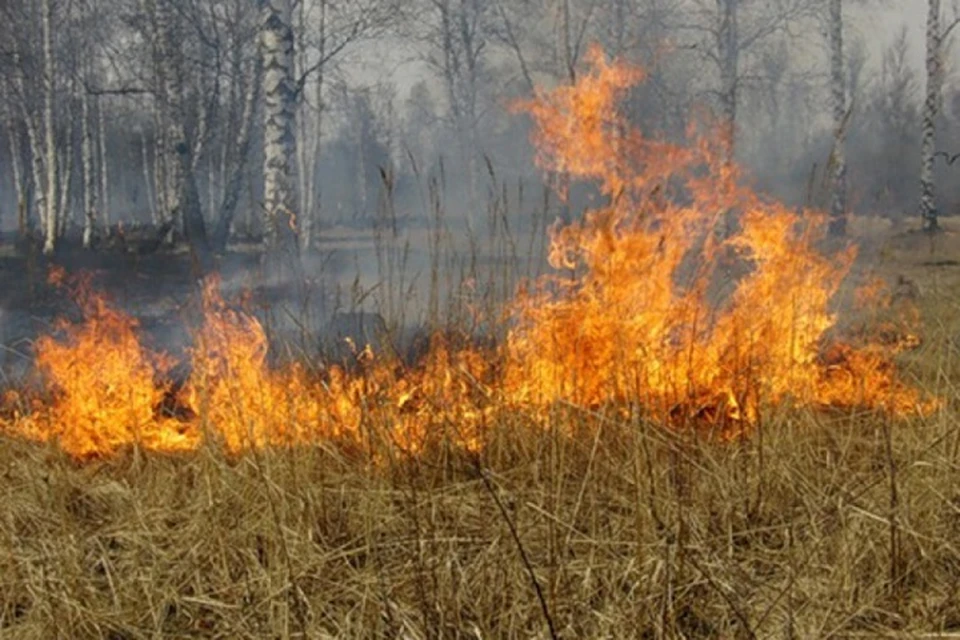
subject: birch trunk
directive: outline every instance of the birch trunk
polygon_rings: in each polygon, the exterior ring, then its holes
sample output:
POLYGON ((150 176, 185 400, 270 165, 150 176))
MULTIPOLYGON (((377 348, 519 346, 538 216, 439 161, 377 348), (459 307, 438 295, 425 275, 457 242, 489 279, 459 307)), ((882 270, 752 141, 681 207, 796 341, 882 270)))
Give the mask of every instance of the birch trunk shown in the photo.
MULTIPOLYGON (((75 146, 73 132, 68 130, 66 143, 62 159, 62 165, 59 172, 62 182, 59 191, 59 201, 57 211, 57 237, 61 238, 66 235, 68 226, 71 219, 72 201, 72 177, 74 165, 74 154, 75 146)), ((68 114, 68 121, 73 122, 72 114, 68 114)))
POLYGON ((142 128, 138 128, 138 133, 141 150, 141 159, 144 183, 145 192, 147 200, 147 205, 150 210, 152 223, 157 226, 161 225, 158 209, 158 205, 153 190, 155 185, 151 178, 150 150, 146 136, 142 128))
MULTIPOLYGON (((297 106, 298 111, 297 116, 299 126, 295 127, 297 165, 301 170, 296 173, 298 198, 297 202, 298 220, 301 244, 307 242, 304 231, 310 188, 310 175, 307 155, 309 147, 308 134, 308 114, 310 106, 307 100, 299 99, 297 106)), ((305 40, 308 27, 307 2, 300 2, 297 17, 297 28, 294 36, 295 40, 294 59, 294 77, 301 77, 309 67, 308 53, 305 40)))
MULTIPOLYGON (((314 90, 316 112, 311 127, 307 127, 307 116, 310 104, 305 100, 301 101, 301 117, 298 140, 300 199, 299 216, 299 238, 301 251, 309 250, 313 238, 318 188, 316 177, 316 168, 320 152, 321 143, 324 105, 323 101, 324 75, 322 64, 316 71, 314 90)), ((327 0, 320 0, 318 6, 320 14, 318 25, 318 59, 323 60, 326 54, 327 0)), ((309 61, 305 53, 305 48, 302 43, 299 59, 300 73, 306 70, 309 61)), ((304 2, 301 6, 300 23, 301 33, 305 33, 307 22, 304 2)))
MULTIPOLYGON (((321 151, 323 128, 324 105, 323 100, 324 76, 322 67, 317 73, 315 92, 317 107, 315 119, 311 150, 308 159, 307 168, 310 178, 308 182, 308 194, 303 212, 303 220, 300 230, 301 249, 305 251, 309 249, 312 242, 319 205, 319 185, 316 179, 316 170, 321 151)), ((320 56, 324 55, 323 47, 321 43, 320 56)), ((321 32, 325 29, 321 25, 321 32)), ((323 5, 325 10, 325 1, 323 5)))
POLYGON ((164 222, 172 222, 175 228, 181 223, 180 185, 182 178, 181 168, 177 156, 178 146, 186 144, 181 115, 181 100, 178 67, 176 63, 174 28, 169 0, 157 0, 154 4, 154 16, 155 32, 153 36, 156 43, 158 88, 162 93, 161 97, 162 129, 164 133, 164 143, 162 149, 165 181, 163 185, 166 207, 164 222))
POLYGON ((940 68, 941 42, 940 17, 940 0, 928 0, 928 15, 926 29, 926 95, 922 115, 921 167, 921 188, 920 211, 924 230, 932 232, 939 228, 934 167, 936 136, 936 120, 941 100, 942 77, 940 68))
MULTIPOLYGON (((184 122, 182 57, 179 50, 177 26, 169 0, 160 0, 154 4, 156 31, 153 38, 159 43, 160 67, 162 80, 164 128, 166 139, 164 148, 168 213, 166 223, 171 224, 170 239, 178 226, 188 243, 197 267, 204 272, 210 266, 209 249, 199 192, 195 178, 194 169, 196 163, 194 154, 202 148, 193 146, 187 138, 184 122)), ((205 133, 201 130, 195 143, 200 144, 205 133)))
POLYGON ((109 228, 110 222, 109 173, 109 163, 107 151, 106 131, 104 109, 103 101, 98 97, 96 103, 97 113, 98 141, 100 161, 100 169, 99 173, 100 181, 100 195, 102 223, 105 228, 109 228))
MULTIPOLYGON (((25 75, 19 50, 15 38, 12 43, 13 73, 14 86, 17 97, 17 101, 24 121, 30 158, 31 173, 30 178, 33 185, 33 195, 34 205, 42 227, 46 209, 46 190, 44 186, 44 176, 43 153, 40 147, 40 138, 39 125, 35 118, 35 111, 26 91, 25 75)), ((29 222, 30 216, 28 211, 25 218, 29 222)))
POLYGON ((45 175, 43 157, 43 152, 40 146, 39 133, 37 127, 32 121, 32 113, 25 108, 26 129, 31 163, 31 176, 33 184, 33 196, 36 213, 40 220, 41 228, 43 228, 46 212, 47 193, 45 185, 45 175))
POLYGON ((58 205, 57 192, 58 181, 56 140, 54 122, 55 74, 56 70, 53 51, 52 27, 53 13, 52 0, 43 0, 42 11, 42 29, 44 69, 44 124, 46 183, 46 210, 44 220, 44 238, 43 253, 50 256, 55 250, 58 225, 57 214, 58 205))
POLYGON ((81 93, 81 136, 82 174, 84 205, 84 220, 82 244, 83 248, 87 249, 91 248, 96 222, 96 192, 97 188, 94 167, 94 144, 91 124, 90 97, 85 88, 81 93))
POLYGON ((842 0, 830 0, 829 31, 831 71, 831 89, 834 132, 831 173, 831 203, 829 233, 833 236, 843 236, 846 232, 846 179, 847 171, 845 153, 847 107, 846 102, 846 76, 844 69, 842 0))
POLYGON ((264 5, 262 40, 264 66, 263 81, 265 111, 264 130, 264 153, 265 247, 268 251, 280 249, 296 251, 294 206, 296 202, 294 188, 296 182, 294 174, 295 151, 295 83, 293 75, 294 39, 291 23, 291 0, 265 0, 264 5))
POLYGON ((27 233, 27 206, 24 182, 24 172, 21 164, 22 160, 19 137, 19 131, 14 118, 10 117, 7 121, 7 131, 12 173, 17 204, 17 223, 18 233, 21 238, 27 233))
POLYGON ((231 229, 247 172, 247 166, 252 139, 256 109, 261 87, 263 65, 259 55, 256 61, 252 80, 247 87, 247 93, 245 97, 240 130, 237 136, 235 161, 225 188, 224 195, 212 240, 213 249, 220 252, 226 249, 231 229))
POLYGON ((729 169, 734 161, 736 136, 736 122, 738 103, 739 57, 738 0, 718 0, 722 10, 718 32, 718 56, 720 63, 720 108, 722 145, 722 162, 725 169, 729 169))

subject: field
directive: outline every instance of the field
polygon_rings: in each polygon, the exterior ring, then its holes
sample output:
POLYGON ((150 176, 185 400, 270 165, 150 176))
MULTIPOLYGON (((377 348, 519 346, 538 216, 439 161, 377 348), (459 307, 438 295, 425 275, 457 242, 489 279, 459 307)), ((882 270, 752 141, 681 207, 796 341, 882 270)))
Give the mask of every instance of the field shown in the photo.
POLYGON ((133 447, 113 456, 78 462, 55 447, 5 436, 0 453, 4 502, 0 519, 0 635, 21 638, 278 637, 797 637, 912 637, 960 630, 960 497, 957 480, 960 459, 955 362, 960 281, 952 231, 934 239, 878 228, 857 228, 864 245, 873 247, 867 267, 893 281, 910 282, 922 318, 921 345, 898 359, 905 376, 944 401, 943 409, 925 417, 889 419, 878 412, 781 408, 770 412, 749 436, 722 442, 621 413, 557 405, 545 428, 533 428, 520 416, 493 424, 484 449, 473 452, 445 442, 413 456, 388 444, 376 423, 355 447, 329 445, 256 450, 236 457, 208 444, 188 453, 156 454, 133 447))
POLYGON ((322 259, 303 282, 247 279, 257 261, 235 250, 200 288, 187 255, 65 254, 55 266, 19 253, 4 259, 14 285, 4 292, 7 370, 0 422, 0 636, 22 638, 323 638, 327 637, 474 638, 940 637, 960 633, 960 513, 957 342, 960 338, 958 220, 946 219, 945 232, 931 237, 859 217, 850 225, 858 256, 822 237, 824 219, 765 200, 733 181, 706 137, 687 149, 645 138, 616 116, 615 99, 634 79, 629 69, 596 61, 591 74, 531 105, 546 166, 598 184, 605 203, 576 223, 545 233, 546 207, 534 225, 493 188, 484 236, 453 234, 438 214, 426 231, 339 238, 328 232, 327 242, 354 258, 335 268, 322 259), (374 301, 388 333, 424 323, 427 338, 388 336, 368 349, 359 335, 338 360, 324 361, 316 314, 368 308, 374 301), (722 235, 715 225, 733 210, 742 214, 722 235))

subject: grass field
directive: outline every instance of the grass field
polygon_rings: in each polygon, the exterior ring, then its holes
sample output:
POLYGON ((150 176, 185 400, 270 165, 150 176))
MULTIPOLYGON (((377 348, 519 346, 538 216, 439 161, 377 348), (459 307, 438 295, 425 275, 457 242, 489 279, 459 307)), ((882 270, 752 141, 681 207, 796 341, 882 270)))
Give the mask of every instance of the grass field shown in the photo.
MULTIPOLYGON (((227 305, 208 287, 199 306, 188 269, 180 269, 181 289, 159 286, 176 258, 130 259, 108 274, 134 310, 196 317, 188 372, 176 394, 163 387, 130 322, 87 297, 87 325, 59 330, 69 339, 34 342, 36 359, 53 385, 0 403, 0 636, 20 638, 693 638, 960 637, 960 367, 960 242, 955 219, 935 238, 858 218, 850 227, 862 251, 821 254, 823 218, 763 199, 737 182, 710 134, 683 148, 629 129, 614 100, 640 75, 593 52, 593 71, 527 106, 536 123, 540 167, 600 185, 602 206, 547 237, 543 226, 555 217, 546 196, 534 223, 492 173, 485 233, 467 237, 445 225, 442 192, 424 188, 430 224, 418 243, 380 228, 367 255, 377 268, 355 274, 351 304, 374 300, 388 328, 406 327, 411 297, 431 329, 451 329, 409 366, 359 347, 354 371, 320 367, 306 345, 317 337, 293 314, 303 343, 277 351, 301 366, 267 367, 265 345, 286 346, 251 316, 227 305), (864 319, 884 320, 852 293, 877 275, 891 285, 905 312, 906 330, 856 333, 864 319), (516 294, 522 279, 540 273, 548 253, 554 276, 516 294), (493 338, 486 348, 456 337, 493 338), (427 251, 411 260, 411 245, 427 251)), ((26 264, 26 302, 36 299, 38 266, 26 264)), ((63 305, 67 295, 47 289, 42 304, 63 305)), ((244 287, 230 272, 219 274, 236 290, 244 287)))
POLYGON ((109 459, 78 462, 50 446, 5 437, 0 448, 0 636, 15 638, 543 637, 918 637, 960 632, 960 441, 956 355, 959 336, 960 252, 952 232, 937 238, 933 253, 925 236, 858 228, 873 257, 866 266, 892 280, 912 280, 923 320, 921 346, 900 358, 905 377, 944 400, 944 408, 927 418, 893 419, 875 412, 772 409, 748 438, 721 443, 634 417, 557 405, 544 429, 507 416, 491 427, 487 446, 475 454, 443 442, 415 456, 389 446, 373 423, 359 445, 267 449, 232 457, 211 446, 173 456, 132 449, 109 459))

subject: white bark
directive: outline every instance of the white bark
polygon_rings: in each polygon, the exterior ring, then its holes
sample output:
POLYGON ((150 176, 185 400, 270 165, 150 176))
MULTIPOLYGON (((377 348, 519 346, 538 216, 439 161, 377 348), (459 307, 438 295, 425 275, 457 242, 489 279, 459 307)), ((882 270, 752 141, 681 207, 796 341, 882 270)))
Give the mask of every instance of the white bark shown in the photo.
POLYGON ((936 136, 936 120, 941 100, 942 86, 941 65, 940 61, 941 51, 940 0, 928 0, 928 15, 926 29, 926 95, 922 117, 921 167, 921 188, 920 211, 924 230, 933 231, 939 227, 936 197, 936 189, 934 167, 936 136))
POLYGON ((262 41, 264 68, 264 158, 265 242, 269 248, 277 248, 281 241, 292 239, 294 229, 295 183, 294 170, 296 137, 294 130, 295 120, 294 41, 291 19, 291 0, 264 0, 263 7, 262 41))
MULTIPOLYGON (((59 202, 56 215, 57 223, 57 238, 64 237, 71 219, 72 178, 74 163, 74 140, 73 131, 68 130, 65 147, 62 154, 58 154, 58 162, 60 162, 59 173, 62 183, 59 190, 59 202)), ((68 114, 68 121, 73 122, 72 114, 68 114)))
POLYGON ((175 228, 181 221, 182 208, 180 187, 183 176, 176 152, 180 146, 186 144, 182 116, 182 98, 180 78, 172 11, 168 0, 158 0, 153 4, 155 31, 153 35, 157 57, 158 88, 162 93, 161 101, 164 136, 163 156, 165 179, 164 189, 166 206, 165 221, 173 220, 175 228))
POLYGON ((141 159, 144 182, 144 186, 147 200, 147 205, 150 210, 152 223, 158 226, 161 224, 159 215, 158 206, 153 189, 155 185, 151 177, 150 149, 146 136, 142 128, 138 128, 138 133, 141 150, 141 159))
POLYGON ((99 169, 100 181, 100 195, 102 223, 105 228, 109 227, 111 219, 110 213, 109 168, 109 164, 107 148, 104 101, 98 97, 96 103, 99 153, 100 161, 99 169))
POLYGON ((41 25, 43 45, 44 75, 44 104, 43 109, 46 176, 46 209, 43 222, 44 238, 43 252, 47 255, 54 253, 58 227, 57 212, 58 206, 57 189, 58 185, 57 158, 54 116, 54 101, 56 88, 55 75, 56 70, 53 49, 52 29, 53 13, 52 0, 43 0, 41 25))
MULTIPOLYGON (((44 154, 40 144, 40 124, 37 120, 35 106, 31 101, 26 89, 25 74, 19 49, 15 38, 12 42, 13 72, 13 81, 18 103, 25 125, 30 158, 31 174, 30 178, 33 184, 33 193, 34 205, 42 227, 46 209, 46 194, 44 164, 44 154)), ((30 215, 28 211, 26 218, 29 226, 30 215)))
POLYGON ((19 139, 19 132, 14 118, 10 117, 7 121, 7 131, 12 172, 17 204, 17 216, 18 232, 22 235, 26 232, 27 222, 27 207, 24 183, 24 172, 21 164, 22 160, 19 139))
POLYGON ((94 167, 94 143, 91 122, 90 97, 85 87, 81 94, 81 135, 82 175, 84 202, 84 219, 82 243, 85 249, 89 249, 92 243, 96 222, 96 212, 97 190, 96 179, 94 167))

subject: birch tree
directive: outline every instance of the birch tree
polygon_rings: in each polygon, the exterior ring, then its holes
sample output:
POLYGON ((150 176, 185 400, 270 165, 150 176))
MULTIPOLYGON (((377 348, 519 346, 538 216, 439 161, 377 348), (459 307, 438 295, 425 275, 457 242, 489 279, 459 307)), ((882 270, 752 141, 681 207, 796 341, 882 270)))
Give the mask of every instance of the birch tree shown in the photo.
POLYGON ((41 17, 44 67, 43 80, 44 91, 43 114, 44 142, 46 177, 45 211, 43 213, 43 230, 44 236, 43 253, 49 255, 54 253, 58 227, 57 211, 58 207, 58 168, 55 123, 54 118, 54 101, 56 93, 56 68, 54 56, 52 31, 53 27, 53 0, 43 0, 41 17))
POLYGON ((295 83, 296 110, 297 217, 300 248, 305 251, 311 246, 321 206, 317 172, 325 132, 327 108, 326 93, 332 89, 329 79, 336 71, 341 59, 357 45, 398 31, 409 22, 407 13, 410 2, 405 0, 300 0, 296 28, 294 69, 295 83))
POLYGON ((785 34, 788 29, 812 16, 817 4, 814 0, 694 0, 691 10, 674 18, 673 26, 677 33, 685 37, 683 48, 696 52, 716 69, 714 88, 708 91, 716 100, 718 125, 722 146, 722 162, 728 166, 735 160, 737 140, 737 121, 743 83, 751 62, 745 59, 776 36, 785 34))
POLYGON ((289 250, 296 251, 295 232, 296 220, 294 210, 296 202, 294 169, 296 150, 295 126, 296 92, 294 73, 294 40, 290 0, 261 0, 262 18, 261 44, 263 52, 264 140, 264 242, 266 251, 289 250))
POLYGON ((81 94, 81 142, 83 195, 84 199, 84 216, 82 244, 85 249, 91 248, 96 222, 96 208, 97 194, 96 175, 94 169, 94 148, 93 133, 91 123, 90 96, 85 87, 81 94))
POLYGON ((944 44, 952 31, 960 21, 957 17, 945 28, 941 26, 941 0, 928 0, 928 7, 926 27, 926 54, 925 58, 926 80, 926 90, 921 119, 920 213, 923 230, 935 233, 939 228, 934 162, 936 155, 936 122, 942 103, 943 69, 943 59, 944 44))
POLYGON ((842 0, 829 0, 829 19, 828 26, 830 57, 830 75, 832 110, 834 132, 831 156, 831 200, 829 234, 835 236, 841 236, 846 234, 846 221, 847 169, 845 151, 847 116, 847 99, 846 75, 844 68, 843 24, 842 0))

